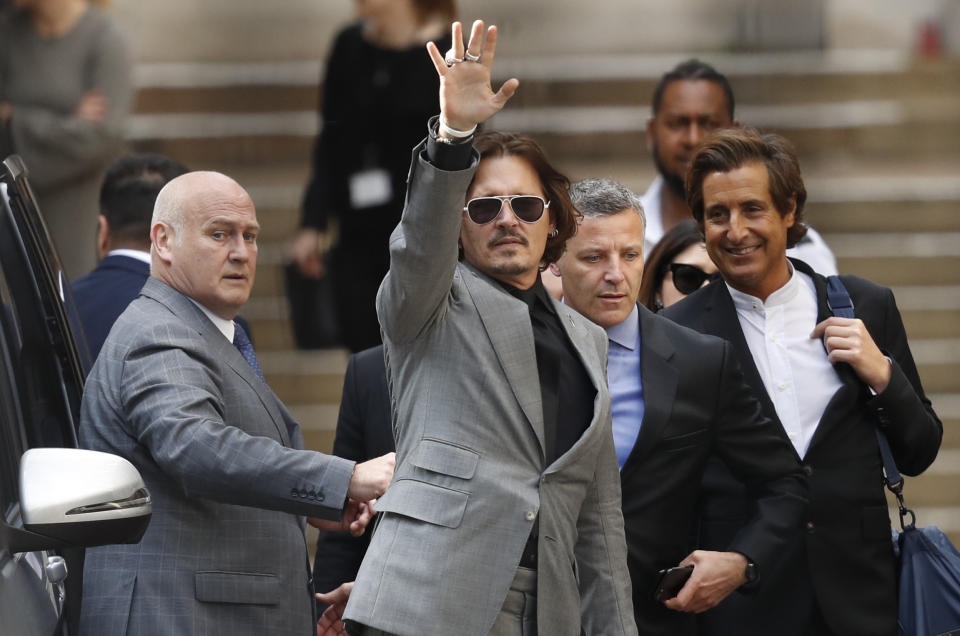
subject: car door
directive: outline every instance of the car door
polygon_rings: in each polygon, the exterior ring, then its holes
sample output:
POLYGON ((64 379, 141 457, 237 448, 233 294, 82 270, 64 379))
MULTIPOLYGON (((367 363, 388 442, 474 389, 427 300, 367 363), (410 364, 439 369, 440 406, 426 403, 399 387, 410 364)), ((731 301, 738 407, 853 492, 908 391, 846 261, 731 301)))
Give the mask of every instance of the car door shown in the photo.
MULTIPOLYGON (((54 446, 75 447, 83 375, 68 321, 68 286, 33 197, 22 163, 16 157, 5 160, 0 175, 0 514, 5 527, 21 528, 18 489, 20 456, 29 448, 54 446)), ((12 553, 6 545, 0 545, 0 611, 3 632, 23 636, 68 634, 66 616, 73 622, 79 610, 82 549, 64 550, 62 555, 52 551, 12 553), (67 577, 64 583, 61 556, 67 557, 67 577)))

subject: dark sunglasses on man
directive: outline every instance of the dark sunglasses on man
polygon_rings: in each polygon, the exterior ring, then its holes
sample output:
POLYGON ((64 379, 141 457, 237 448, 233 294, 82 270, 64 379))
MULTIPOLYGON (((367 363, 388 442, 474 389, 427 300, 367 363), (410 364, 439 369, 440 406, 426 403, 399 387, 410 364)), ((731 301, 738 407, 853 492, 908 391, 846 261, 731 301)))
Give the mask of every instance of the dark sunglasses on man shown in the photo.
POLYGON ((501 196, 478 197, 468 201, 464 209, 471 221, 479 225, 483 225, 493 221, 501 214, 504 203, 508 202, 515 216, 521 221, 527 223, 534 223, 539 220, 550 203, 539 196, 531 195, 505 195, 501 196))
POLYGON ((717 280, 720 276, 719 272, 708 274, 703 270, 696 266, 688 264, 674 262, 669 265, 669 270, 671 271, 673 283, 677 290, 684 295, 689 295, 701 287, 709 279, 710 281, 717 280))

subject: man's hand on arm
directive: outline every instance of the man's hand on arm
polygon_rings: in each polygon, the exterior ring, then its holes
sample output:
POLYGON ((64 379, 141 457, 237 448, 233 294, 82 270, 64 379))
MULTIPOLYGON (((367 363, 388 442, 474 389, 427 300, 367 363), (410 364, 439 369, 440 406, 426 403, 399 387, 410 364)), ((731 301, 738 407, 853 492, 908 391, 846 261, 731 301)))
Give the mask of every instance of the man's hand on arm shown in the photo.
POLYGON ((348 502, 342 518, 338 521, 309 518, 308 522, 313 526, 323 530, 334 531, 348 531, 354 536, 362 535, 367 525, 376 513, 374 506, 376 499, 384 493, 392 480, 395 464, 396 453, 392 452, 362 463, 355 464, 348 488, 348 502))
POLYGON ((877 346, 862 320, 833 316, 819 323, 811 334, 811 338, 822 338, 831 363, 846 362, 851 366, 859 378, 879 394, 883 392, 889 383, 891 375, 890 361, 886 358, 877 346))
POLYGON ((314 595, 317 600, 328 606, 319 619, 317 626, 317 636, 334 636, 347 634, 342 619, 343 613, 348 599, 355 582, 348 582, 327 593, 314 595))
MULTIPOLYGON (((433 42, 428 42, 427 49, 440 78, 440 94, 441 122, 458 131, 469 131, 498 112, 515 92, 519 84, 517 78, 507 80, 495 94, 491 86, 491 70, 495 54, 497 38, 497 27, 489 26, 484 37, 484 21, 477 20, 473 23, 469 43, 465 46, 463 40, 462 26, 460 22, 452 23, 452 46, 450 54, 461 61, 448 66, 443 56, 433 42)), ((441 124, 440 135, 447 136, 441 124)))
POLYGON ((675 598, 668 600, 664 603, 667 608, 678 611, 699 613, 714 607, 746 581, 747 558, 738 552, 722 552, 695 550, 678 565, 694 565, 693 573, 675 598))
POLYGON ((361 536, 376 513, 374 508, 375 500, 361 502, 353 499, 349 499, 341 520, 335 521, 316 518, 308 518, 307 520, 312 526, 325 531, 349 531, 352 536, 361 536))
POLYGON ((380 497, 387 489, 392 479, 396 460, 396 455, 393 451, 380 457, 361 463, 356 464, 348 488, 348 497, 360 501, 369 501, 380 497))

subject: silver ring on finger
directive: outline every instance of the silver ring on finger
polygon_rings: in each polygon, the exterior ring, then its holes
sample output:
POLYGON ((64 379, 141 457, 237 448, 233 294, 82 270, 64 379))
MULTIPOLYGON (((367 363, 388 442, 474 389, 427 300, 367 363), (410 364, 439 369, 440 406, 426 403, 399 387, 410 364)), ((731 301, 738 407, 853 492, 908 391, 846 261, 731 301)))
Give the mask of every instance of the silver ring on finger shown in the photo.
POLYGON ((467 50, 464 55, 464 59, 465 61, 474 62, 478 62, 480 59, 480 55, 474 55, 472 54, 467 50))
POLYGON ((456 64, 464 61, 463 58, 456 57, 454 53, 453 49, 446 51, 444 59, 445 62, 448 67, 451 67, 456 64))

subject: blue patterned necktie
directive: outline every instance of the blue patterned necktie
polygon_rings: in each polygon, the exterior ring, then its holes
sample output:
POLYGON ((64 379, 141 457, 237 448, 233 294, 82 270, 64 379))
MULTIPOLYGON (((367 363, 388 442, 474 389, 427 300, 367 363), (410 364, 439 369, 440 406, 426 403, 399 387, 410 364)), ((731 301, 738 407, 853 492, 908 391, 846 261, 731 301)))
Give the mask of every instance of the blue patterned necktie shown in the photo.
POLYGON ((235 323, 235 330, 233 344, 239 351, 243 357, 261 380, 265 382, 265 379, 258 361, 255 354, 253 346, 248 336, 245 331, 240 325, 235 323))

